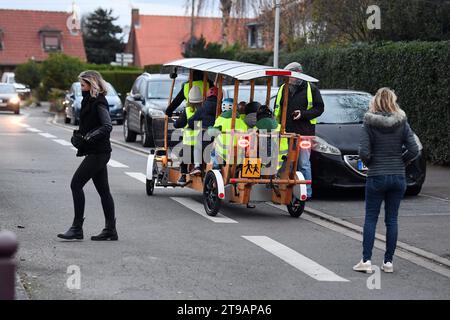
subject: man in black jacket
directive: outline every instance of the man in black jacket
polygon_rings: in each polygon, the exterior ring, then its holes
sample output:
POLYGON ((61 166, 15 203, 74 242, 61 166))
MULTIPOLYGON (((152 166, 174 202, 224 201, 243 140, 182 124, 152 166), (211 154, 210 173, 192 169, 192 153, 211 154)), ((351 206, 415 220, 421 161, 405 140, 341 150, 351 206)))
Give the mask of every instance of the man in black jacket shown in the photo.
MULTIPOLYGON (((320 116, 324 111, 324 103, 319 90, 314 84, 295 78, 290 78, 289 85, 289 93, 286 120, 286 132, 289 132, 311 137, 315 135, 315 126, 317 122, 316 118, 320 116)), ((302 172, 306 180, 312 179, 311 171, 310 156, 311 150, 307 149, 301 149, 297 169, 302 172)), ((274 108, 277 120, 281 123, 282 115, 282 109, 284 98, 284 85, 282 85, 279 90, 274 108)), ((302 73, 303 69, 300 63, 294 62, 288 65, 283 69, 302 73)), ((312 190, 310 185, 307 185, 307 190, 308 198, 312 197, 312 190)))

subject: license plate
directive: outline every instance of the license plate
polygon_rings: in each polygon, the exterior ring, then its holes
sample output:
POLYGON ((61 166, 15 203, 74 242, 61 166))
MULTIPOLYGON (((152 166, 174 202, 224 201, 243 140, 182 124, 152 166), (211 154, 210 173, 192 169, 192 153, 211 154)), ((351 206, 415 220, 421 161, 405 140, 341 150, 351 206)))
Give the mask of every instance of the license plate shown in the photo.
POLYGON ((245 178, 260 178, 261 174, 261 159, 259 158, 245 158, 242 170, 242 177, 245 178))
POLYGON ((0 107, 7 107, 7 103, 0 103, 0 107))
POLYGON ((361 160, 358 160, 358 170, 363 171, 367 171, 368 169, 361 160))

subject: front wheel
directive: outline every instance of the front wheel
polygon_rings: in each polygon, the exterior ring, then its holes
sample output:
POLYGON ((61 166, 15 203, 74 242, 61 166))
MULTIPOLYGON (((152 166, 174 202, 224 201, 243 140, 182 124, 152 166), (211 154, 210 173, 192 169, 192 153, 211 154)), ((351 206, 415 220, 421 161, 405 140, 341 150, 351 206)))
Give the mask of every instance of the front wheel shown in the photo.
POLYGON ((301 201, 293 196, 290 204, 287 205, 287 207, 288 211, 291 216, 292 217, 297 218, 301 216, 304 211, 305 207, 305 202, 303 201, 301 201))
POLYGON ((148 196, 152 196, 154 192, 155 184, 155 182, 158 176, 158 168, 156 162, 154 162, 153 165, 152 176, 152 180, 146 179, 146 192, 148 196))
POLYGON ((218 183, 215 174, 211 171, 209 171, 206 176, 204 181, 203 196, 203 202, 206 213, 210 216, 216 216, 221 206, 221 200, 218 195, 218 183))
POLYGON ((144 120, 146 119, 142 119, 141 122, 142 140, 142 146, 145 147, 154 147, 154 143, 153 136, 149 129, 146 121, 144 120))
POLYGON ((18 108, 14 110, 14 114, 20 114, 20 108, 18 108))
POLYGON ((421 192, 422 186, 423 185, 414 185, 416 186, 408 187, 405 193, 408 196, 416 196, 421 192))

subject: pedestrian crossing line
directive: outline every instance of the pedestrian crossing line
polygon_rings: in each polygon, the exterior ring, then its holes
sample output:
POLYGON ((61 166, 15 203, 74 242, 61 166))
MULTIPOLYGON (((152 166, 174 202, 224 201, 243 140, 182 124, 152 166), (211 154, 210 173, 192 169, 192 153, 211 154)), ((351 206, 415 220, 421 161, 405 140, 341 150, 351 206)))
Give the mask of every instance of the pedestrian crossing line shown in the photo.
POLYGON ((18 123, 16 124, 22 127, 26 128, 31 127, 29 125, 22 123, 18 123))
POLYGON ((126 165, 112 159, 110 159, 108 163, 109 166, 116 168, 128 168, 130 167, 126 165))
POLYGON ((238 223, 237 221, 229 218, 218 213, 217 216, 213 217, 206 214, 204 208, 202 204, 194 200, 189 198, 175 197, 171 197, 171 199, 177 202, 191 210, 208 219, 216 223, 238 223))
POLYGON ((146 182, 146 176, 143 174, 139 172, 125 172, 125 174, 145 184, 146 182))
POLYGON ((38 133, 43 131, 34 128, 28 127, 26 127, 26 131, 27 130, 31 132, 38 133))
POLYGON ((53 139, 53 141, 64 146, 70 146, 73 145, 69 142, 65 140, 61 139, 53 139))
POLYGON ((241 236, 245 239, 255 244, 265 250, 276 256, 297 269, 316 280, 327 282, 349 282, 349 280, 343 278, 326 268, 314 261, 290 248, 266 236, 241 236))
POLYGON ((51 134, 47 133, 39 133, 39 135, 44 136, 42 137, 53 139, 57 138, 57 137, 51 134))

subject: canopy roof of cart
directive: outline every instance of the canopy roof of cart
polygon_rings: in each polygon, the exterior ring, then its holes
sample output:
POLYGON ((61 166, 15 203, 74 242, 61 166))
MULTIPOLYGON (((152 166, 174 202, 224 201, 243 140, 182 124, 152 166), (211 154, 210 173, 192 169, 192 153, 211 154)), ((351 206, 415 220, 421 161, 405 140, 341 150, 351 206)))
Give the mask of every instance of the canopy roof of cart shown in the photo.
POLYGON ((251 80, 263 77, 278 76, 285 76, 304 80, 310 82, 316 82, 320 81, 303 73, 295 72, 287 70, 274 68, 273 67, 220 59, 194 58, 188 58, 186 59, 180 59, 164 64, 164 66, 172 66, 181 67, 219 74, 231 77, 240 81, 251 80))

